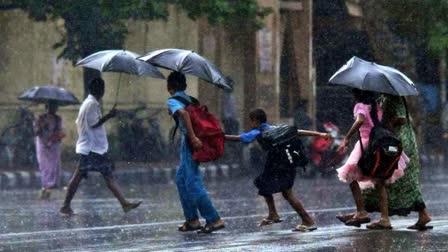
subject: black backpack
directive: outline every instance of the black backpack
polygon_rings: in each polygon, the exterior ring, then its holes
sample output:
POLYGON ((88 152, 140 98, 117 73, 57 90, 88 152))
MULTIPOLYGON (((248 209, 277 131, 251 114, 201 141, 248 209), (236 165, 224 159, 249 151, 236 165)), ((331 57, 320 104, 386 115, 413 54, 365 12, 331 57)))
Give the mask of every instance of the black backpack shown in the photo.
POLYGON ((390 178, 398 167, 398 163, 403 149, 401 141, 389 130, 381 124, 373 126, 369 136, 369 143, 366 149, 364 149, 360 135, 360 142, 362 154, 358 164, 364 176, 380 179, 386 179, 390 178))
POLYGON ((304 167, 308 164, 309 160, 305 153, 306 153, 302 142, 299 137, 297 133, 297 127, 284 124, 281 124, 270 128, 265 130, 261 130, 262 133, 260 135, 257 139, 263 149, 267 151, 277 159, 280 162, 288 164, 295 167, 299 166, 304 167))

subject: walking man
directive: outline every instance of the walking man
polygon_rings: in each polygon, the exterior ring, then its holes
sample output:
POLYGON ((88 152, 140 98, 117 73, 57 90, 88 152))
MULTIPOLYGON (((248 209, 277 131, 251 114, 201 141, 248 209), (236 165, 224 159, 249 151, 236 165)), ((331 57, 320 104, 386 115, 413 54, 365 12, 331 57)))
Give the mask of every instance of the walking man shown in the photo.
POLYGON ((78 140, 76 146, 76 153, 80 155, 79 164, 72 177, 68 185, 66 196, 62 207, 59 212, 64 215, 73 215, 74 213, 70 206, 71 201, 73 198, 82 179, 87 178, 88 172, 93 171, 100 172, 104 178, 108 187, 120 203, 124 211, 127 212, 139 206, 142 202, 131 203, 126 200, 120 190, 113 177, 114 164, 107 156, 108 146, 108 142, 104 123, 115 116, 116 112, 115 107, 106 115, 102 116, 100 104, 99 102, 103 96, 105 91, 104 82, 101 78, 95 78, 89 82, 88 88, 89 94, 82 104, 77 118, 76 123, 78 134, 78 140))

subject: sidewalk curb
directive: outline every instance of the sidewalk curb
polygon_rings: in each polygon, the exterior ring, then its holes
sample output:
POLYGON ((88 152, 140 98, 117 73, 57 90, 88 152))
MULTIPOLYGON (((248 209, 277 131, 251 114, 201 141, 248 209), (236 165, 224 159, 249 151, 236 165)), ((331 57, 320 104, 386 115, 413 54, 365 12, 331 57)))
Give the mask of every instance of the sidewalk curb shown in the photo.
MULTIPOLYGON (((129 182, 131 181, 135 182, 152 183, 154 184, 175 182, 176 168, 178 167, 159 167, 155 166, 155 167, 118 169, 114 172, 114 176, 120 181, 129 182)), ((0 190, 17 188, 40 187, 41 185, 41 175, 40 171, 19 171, 15 172, 10 171, 6 172, 0 172, 0 190)), ((203 164, 199 168, 204 181, 217 181, 223 178, 237 177, 242 175, 241 164, 203 164)), ((62 171, 61 180, 62 185, 67 185, 72 175, 72 172, 62 171)), ((100 174, 92 173, 92 177, 100 174)))

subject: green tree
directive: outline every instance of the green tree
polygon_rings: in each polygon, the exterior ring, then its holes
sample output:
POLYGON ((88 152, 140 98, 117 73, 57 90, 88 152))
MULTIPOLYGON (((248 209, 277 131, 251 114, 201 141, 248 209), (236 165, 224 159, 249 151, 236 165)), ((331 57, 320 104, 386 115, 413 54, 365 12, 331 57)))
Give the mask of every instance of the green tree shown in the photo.
POLYGON ((388 20, 391 28, 398 34, 405 38, 413 47, 416 56, 417 72, 421 81, 430 82, 439 82, 438 63, 439 59, 446 57, 446 52, 448 48, 448 0, 383 0, 381 1, 388 14, 388 20))
MULTIPOLYGON (((31 18, 37 21, 57 20, 63 19, 65 29, 62 34, 62 39, 53 46, 55 49, 62 48, 59 57, 70 60, 74 63, 78 60, 100 50, 123 47, 128 31, 126 21, 130 19, 151 21, 156 20, 165 20, 169 17, 168 5, 173 4, 185 10, 189 18, 194 20, 201 17, 206 17, 211 24, 228 24, 244 22, 256 28, 261 27, 261 21, 271 10, 258 6, 256 0, 125 0, 67 0, 63 1, 57 0, 0 0, 0 10, 21 9, 27 12, 31 18)), ((100 75, 99 71, 84 68, 84 82, 91 78, 100 75)))

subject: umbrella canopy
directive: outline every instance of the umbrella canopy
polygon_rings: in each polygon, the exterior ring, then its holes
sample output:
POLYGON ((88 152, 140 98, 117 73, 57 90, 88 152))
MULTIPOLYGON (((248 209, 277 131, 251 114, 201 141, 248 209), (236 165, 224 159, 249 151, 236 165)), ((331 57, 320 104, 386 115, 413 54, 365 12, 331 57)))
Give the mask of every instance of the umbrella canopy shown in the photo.
POLYGON ((231 80, 222 73, 217 67, 201 56, 193 51, 180 49, 161 49, 146 54, 138 58, 159 67, 187 74, 196 76, 221 88, 228 89, 232 89, 233 84, 231 80))
POLYGON ((396 69, 391 67, 380 65, 373 62, 366 61, 356 57, 352 57, 349 61, 334 74, 329 80, 329 84, 343 85, 363 90, 367 90, 381 93, 385 93, 400 96, 407 96, 418 95, 418 92, 413 82, 405 75, 396 69))
POLYGON ((124 50, 104 50, 90 55, 83 59, 77 62, 76 66, 81 66, 91 68, 98 70, 102 72, 113 72, 126 73, 141 76, 147 76, 156 78, 165 79, 163 75, 154 65, 148 64, 136 59, 139 55, 133 52, 128 51, 124 50))
POLYGON ((30 101, 39 103, 43 103, 54 102, 60 106, 72 105, 80 103, 78 99, 70 92, 61 87, 51 86, 36 86, 23 92, 18 98, 20 100, 30 101))

